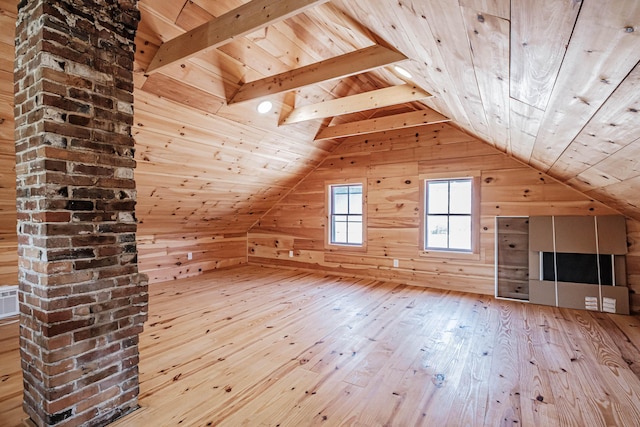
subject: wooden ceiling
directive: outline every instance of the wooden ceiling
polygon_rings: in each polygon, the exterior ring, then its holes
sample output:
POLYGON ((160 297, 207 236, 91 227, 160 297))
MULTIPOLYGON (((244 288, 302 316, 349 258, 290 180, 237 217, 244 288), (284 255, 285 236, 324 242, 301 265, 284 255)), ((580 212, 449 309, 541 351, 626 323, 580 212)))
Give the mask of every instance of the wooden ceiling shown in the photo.
MULTIPOLYGON (((338 0, 139 0, 142 17, 137 38, 135 125, 140 231, 144 234, 171 231, 200 231, 205 227, 221 233, 243 233, 332 151, 345 136, 447 120, 463 130, 633 218, 640 219, 640 4, 637 0, 386 0, 364 1, 338 0), (275 107, 269 114, 259 115, 255 108, 261 99, 270 99, 275 107), (398 64, 410 72, 413 78, 401 77, 391 64, 398 64)), ((0 18, 13 25, 12 0, 5 0, 0 18)), ((11 92, 10 60, 1 83, 11 92)), ((5 120, 6 135, 0 138, 11 139, 11 120, 5 120)), ((6 56, 11 57, 11 34, 7 31, 6 56)), ((0 110, 0 115, 10 114, 9 99, 0 110)))
POLYGON ((460 0, 292 1, 198 0, 186 1, 142 0, 136 69, 136 133, 140 200, 138 213, 142 222, 162 227, 169 217, 183 228, 200 227, 204 220, 228 232, 247 230, 256 220, 336 147, 344 136, 449 119, 460 128, 515 157, 636 219, 640 219, 640 34, 640 2, 633 0, 460 0), (255 108, 261 99, 270 99, 276 107, 270 114, 259 115, 255 108), (413 78, 401 77, 390 64, 400 64, 413 78))

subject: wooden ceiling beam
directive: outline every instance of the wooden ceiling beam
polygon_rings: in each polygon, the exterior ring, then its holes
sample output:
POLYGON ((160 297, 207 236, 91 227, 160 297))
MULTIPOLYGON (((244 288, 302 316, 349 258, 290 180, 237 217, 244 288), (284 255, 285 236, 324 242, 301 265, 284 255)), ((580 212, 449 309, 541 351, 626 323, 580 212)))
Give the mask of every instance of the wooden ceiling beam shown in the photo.
POLYGON ((187 59, 199 53, 217 48, 237 38, 242 37, 255 31, 303 12, 308 9, 326 2, 330 0, 253 0, 211 21, 206 23, 162 44, 147 69, 147 73, 153 73, 170 64, 187 59))
POLYGON ((236 94, 229 102, 229 104, 243 102, 297 89, 303 87, 323 82, 346 77, 366 72, 378 68, 402 61, 408 58, 401 53, 380 45, 375 45, 312 64, 276 75, 244 84, 236 94))
POLYGON ((280 125, 297 123, 310 120, 320 119, 358 112, 376 108, 383 108, 388 106, 417 101, 433 96, 431 94, 416 86, 409 84, 404 84, 335 99, 315 104, 303 106, 292 110, 290 114, 280 121, 280 125))
POLYGON ((316 141, 320 140, 333 139, 352 136, 369 134, 378 132, 387 131, 445 122, 452 120, 431 109, 426 109, 371 119, 348 123, 327 127, 320 131, 315 138, 316 141))

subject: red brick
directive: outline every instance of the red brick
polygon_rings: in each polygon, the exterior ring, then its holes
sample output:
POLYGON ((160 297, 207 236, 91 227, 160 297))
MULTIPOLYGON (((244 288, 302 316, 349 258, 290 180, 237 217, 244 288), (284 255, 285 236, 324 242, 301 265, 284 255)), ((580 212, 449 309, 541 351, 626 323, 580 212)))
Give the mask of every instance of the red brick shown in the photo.
POLYGON ((79 403, 76 407, 76 412, 81 413, 93 407, 99 406, 104 402, 108 401, 119 395, 121 392, 120 388, 116 386, 113 386, 104 390, 92 397, 86 400, 79 403))
POLYGON ((116 354, 120 348, 119 343, 114 343, 107 347, 101 348, 91 352, 82 355, 77 358, 77 363, 81 364, 88 363, 94 361, 98 361, 102 358, 109 355, 116 354))
POLYGON ((68 212, 41 212, 32 214, 32 220, 36 222, 69 222, 71 218, 71 214, 68 212))
POLYGON ((46 375, 50 376, 54 376, 70 370, 75 367, 75 360, 68 357, 56 363, 45 364, 43 371, 46 375))
POLYGON ((89 398, 94 395, 98 392, 98 386, 92 385, 76 392, 61 399, 51 402, 45 401, 43 404, 43 409, 48 413, 53 414, 58 413, 65 409, 69 408, 80 402, 89 398))
POLYGON ((49 326, 47 325, 43 326, 43 334, 48 337, 52 337, 58 335, 74 331, 84 327, 91 326, 94 320, 91 319, 83 319, 77 320, 57 323, 49 326))

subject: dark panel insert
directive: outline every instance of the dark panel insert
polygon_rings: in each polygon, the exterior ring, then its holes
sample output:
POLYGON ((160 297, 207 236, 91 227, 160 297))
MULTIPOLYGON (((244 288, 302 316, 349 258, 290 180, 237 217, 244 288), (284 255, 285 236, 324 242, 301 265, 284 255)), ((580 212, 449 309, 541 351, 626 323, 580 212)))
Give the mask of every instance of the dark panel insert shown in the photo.
MULTIPOLYGON (((593 284, 598 284, 598 255, 594 254, 564 253, 556 253, 556 258, 558 274, 558 282, 567 282, 593 284)), ((600 269, 600 283, 603 285, 613 285, 612 261, 612 255, 599 255, 600 269)), ((554 266, 554 252, 542 252, 542 279, 546 281, 555 281, 554 266)))

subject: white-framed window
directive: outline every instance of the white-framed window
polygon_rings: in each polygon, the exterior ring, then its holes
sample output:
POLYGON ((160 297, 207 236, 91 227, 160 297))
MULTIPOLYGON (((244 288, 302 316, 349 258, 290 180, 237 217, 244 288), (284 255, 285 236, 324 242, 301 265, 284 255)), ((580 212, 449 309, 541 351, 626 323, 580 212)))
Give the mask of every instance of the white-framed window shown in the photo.
POLYGON ((424 234, 423 239, 425 251, 448 251, 470 253, 474 252, 474 237, 477 219, 475 217, 476 192, 474 188, 474 177, 462 177, 447 179, 426 179, 424 187, 424 234))
POLYGON ((329 202, 329 213, 328 217, 329 233, 329 244, 334 245, 344 245, 360 247, 364 245, 364 204, 363 189, 364 187, 362 183, 351 183, 347 184, 332 184, 328 186, 329 202))

